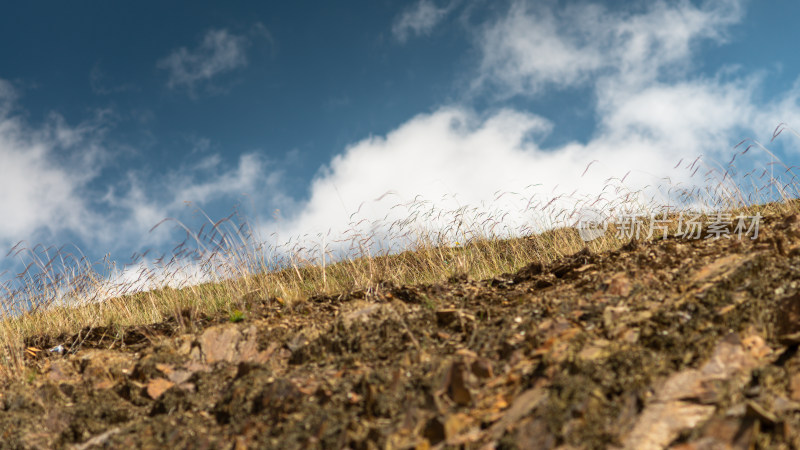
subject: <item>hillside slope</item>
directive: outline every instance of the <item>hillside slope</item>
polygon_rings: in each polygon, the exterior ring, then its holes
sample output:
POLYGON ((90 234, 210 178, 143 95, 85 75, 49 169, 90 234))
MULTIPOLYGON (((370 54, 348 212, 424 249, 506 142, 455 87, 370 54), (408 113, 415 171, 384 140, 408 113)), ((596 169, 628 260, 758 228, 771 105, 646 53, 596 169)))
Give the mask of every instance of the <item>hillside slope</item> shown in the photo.
POLYGON ((631 243, 616 251, 595 254, 587 250, 548 264, 532 263, 518 272, 484 280, 456 276, 436 284, 400 286, 389 283, 336 296, 315 296, 289 305, 251 293, 245 318, 198 316, 188 310, 163 323, 127 328, 123 336, 104 327, 88 328, 72 336, 33 336, 26 340, 26 376, 0 386, 0 448, 392 448, 581 448, 800 448, 800 215, 763 217, 757 239, 674 239, 631 243))

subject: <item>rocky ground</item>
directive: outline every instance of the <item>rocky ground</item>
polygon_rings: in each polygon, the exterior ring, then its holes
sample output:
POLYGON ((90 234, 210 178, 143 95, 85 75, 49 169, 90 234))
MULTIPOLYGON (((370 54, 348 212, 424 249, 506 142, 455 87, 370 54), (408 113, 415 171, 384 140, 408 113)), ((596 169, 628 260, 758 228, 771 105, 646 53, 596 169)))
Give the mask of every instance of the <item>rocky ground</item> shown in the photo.
POLYGON ((242 320, 233 323, 230 317, 199 317, 187 310, 167 322, 127 329, 122 337, 108 329, 92 328, 73 336, 39 336, 28 340, 26 376, 0 387, 0 448, 392 448, 626 448, 637 449, 800 448, 800 216, 762 218, 758 239, 679 240, 672 238, 651 243, 631 243, 617 251, 601 254, 584 251, 545 266, 534 263, 516 273, 482 281, 456 277, 435 285, 403 286, 381 285, 372 290, 316 297, 291 305, 252 293, 242 320), (61 344, 64 353, 47 351, 61 344))

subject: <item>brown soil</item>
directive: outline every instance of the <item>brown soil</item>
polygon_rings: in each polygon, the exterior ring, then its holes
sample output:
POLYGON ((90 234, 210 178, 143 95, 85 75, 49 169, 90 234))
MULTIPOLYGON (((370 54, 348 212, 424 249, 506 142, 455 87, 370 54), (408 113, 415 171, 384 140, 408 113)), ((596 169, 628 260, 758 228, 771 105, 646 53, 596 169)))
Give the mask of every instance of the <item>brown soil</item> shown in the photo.
POLYGON ((418 286, 381 285, 372 290, 314 298, 287 307, 280 299, 249 296, 243 321, 232 323, 228 317, 197 317, 189 310, 169 322, 128 329, 122 337, 108 329, 90 328, 75 336, 42 336, 26 341, 29 373, 19 380, 0 386, 0 448, 392 448, 681 448, 800 448, 800 218, 793 216, 763 218, 758 238, 631 243, 618 251, 596 255, 586 250, 546 266, 534 263, 518 272, 483 281, 456 277, 438 284, 418 286), (64 354, 47 350, 63 344, 64 354))

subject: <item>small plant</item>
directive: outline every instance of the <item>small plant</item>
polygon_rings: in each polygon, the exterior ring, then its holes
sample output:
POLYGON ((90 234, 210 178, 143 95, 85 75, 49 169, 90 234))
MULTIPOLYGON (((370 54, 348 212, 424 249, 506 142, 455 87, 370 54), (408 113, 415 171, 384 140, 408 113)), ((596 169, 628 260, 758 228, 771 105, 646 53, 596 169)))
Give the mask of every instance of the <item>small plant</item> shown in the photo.
POLYGON ((35 381, 37 376, 37 372, 34 368, 30 368, 26 370, 25 380, 27 384, 33 384, 35 381))
POLYGON ((244 314, 241 310, 237 309, 233 309, 230 313, 229 320, 232 323, 236 323, 240 322, 244 320, 244 314))

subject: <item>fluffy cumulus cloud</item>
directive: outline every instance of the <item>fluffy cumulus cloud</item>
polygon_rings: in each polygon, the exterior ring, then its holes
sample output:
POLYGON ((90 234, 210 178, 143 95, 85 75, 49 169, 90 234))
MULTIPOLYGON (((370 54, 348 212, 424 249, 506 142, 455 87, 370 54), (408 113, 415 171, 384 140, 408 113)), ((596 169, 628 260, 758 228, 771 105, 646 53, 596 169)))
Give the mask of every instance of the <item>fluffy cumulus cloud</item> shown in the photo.
MULTIPOLYGON (((546 224, 551 218, 541 216, 553 197, 585 204, 596 198, 611 202, 615 196, 665 183, 676 187, 704 180, 692 177, 696 157, 729 161, 733 147, 742 137, 767 135, 779 122, 799 118, 797 88, 772 101, 758 101, 754 95, 761 81, 757 75, 701 76, 692 71, 698 45, 724 45, 731 26, 742 19, 744 12, 738 0, 711 0, 697 4, 687 2, 644 2, 637 11, 612 11, 602 6, 583 2, 566 6, 522 0, 513 2, 506 12, 475 29, 475 43, 481 55, 472 86, 473 92, 500 96, 499 101, 513 96, 534 97, 546 90, 589 89, 597 126, 588 140, 551 147, 542 145, 553 126, 545 112, 508 109, 480 112, 456 103, 413 118, 383 137, 371 137, 350 146, 321 171, 311 186, 310 196, 289 220, 268 225, 286 237, 308 234, 324 237, 350 232, 370 233, 403 221, 405 216, 415 216, 421 224, 446 228, 467 212, 474 220, 510 226, 511 231, 536 221, 546 224)), ((396 21, 395 29, 422 8, 422 3, 396 21)))
POLYGON ((168 71, 168 87, 173 88, 185 87, 191 90, 199 83, 210 80, 218 75, 233 71, 247 66, 248 62, 246 52, 249 40, 246 36, 233 34, 225 29, 207 31, 199 45, 190 50, 185 47, 178 48, 158 62, 158 68, 168 71))
POLYGON ((108 130, 114 124, 109 112, 101 110, 79 124, 69 124, 59 115, 52 113, 40 124, 32 124, 23 110, 17 110, 17 92, 9 82, 0 79, 0 192, 4 192, 0 200, 0 246, 7 250, 22 239, 27 247, 42 243, 73 241, 109 251, 137 248, 141 245, 158 245, 175 238, 166 227, 150 234, 151 227, 166 217, 185 218, 188 202, 201 207, 217 202, 232 204, 242 199, 242 195, 249 194, 254 201, 280 201, 279 196, 273 193, 280 179, 280 172, 271 168, 268 160, 255 153, 243 154, 235 165, 228 165, 217 155, 212 154, 198 161, 155 176, 144 168, 128 169, 120 180, 108 183, 102 182, 105 171, 111 170, 117 154, 107 138, 108 130))
POLYGON ((10 83, 0 80, 0 190, 3 194, 0 204, 0 214, 4 218, 0 223, 0 243, 8 245, 14 241, 38 235, 53 235, 62 230, 68 229, 79 234, 87 232, 97 220, 80 193, 97 174, 96 168, 104 159, 104 150, 98 145, 97 137, 102 134, 101 118, 94 119, 73 127, 68 126, 60 116, 51 115, 44 125, 38 128, 31 128, 19 117, 12 114, 16 93, 10 83))
POLYGON ((411 37, 429 34, 446 16, 452 8, 451 5, 444 7, 439 7, 431 0, 420 0, 405 10, 395 21, 392 27, 393 36, 400 42, 404 42, 411 37))

